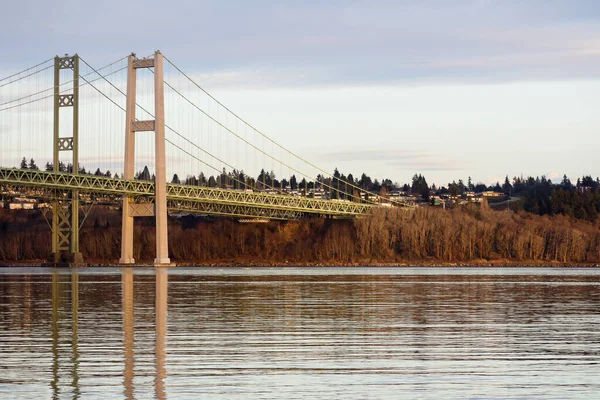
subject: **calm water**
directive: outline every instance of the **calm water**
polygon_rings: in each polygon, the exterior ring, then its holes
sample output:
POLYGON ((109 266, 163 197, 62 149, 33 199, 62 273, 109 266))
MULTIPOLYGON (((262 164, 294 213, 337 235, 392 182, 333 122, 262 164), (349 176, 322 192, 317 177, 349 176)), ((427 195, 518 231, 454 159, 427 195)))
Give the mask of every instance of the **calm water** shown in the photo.
POLYGON ((0 398, 171 398, 381 399, 386 398, 600 398, 600 269, 439 269, 373 268, 157 269, 98 269, 56 270, 0 268, 0 398))

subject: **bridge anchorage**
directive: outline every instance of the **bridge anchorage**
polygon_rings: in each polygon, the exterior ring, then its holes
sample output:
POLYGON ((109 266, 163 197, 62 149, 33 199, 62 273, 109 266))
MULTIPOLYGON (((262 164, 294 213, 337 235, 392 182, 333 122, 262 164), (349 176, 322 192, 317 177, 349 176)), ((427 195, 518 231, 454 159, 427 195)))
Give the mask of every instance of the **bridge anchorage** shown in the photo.
MULTIPOLYGON (((12 187, 29 187, 31 195, 51 200, 52 218, 52 247, 46 266, 84 266, 84 258, 79 248, 80 212, 87 216, 84 204, 98 197, 111 199, 122 197, 121 255, 117 263, 127 265, 135 264, 133 230, 135 217, 154 217, 156 224, 156 254, 153 264, 157 266, 172 265, 169 256, 167 218, 167 211, 240 218, 244 221, 285 220, 307 217, 349 218, 368 214, 377 203, 365 196, 347 194, 345 200, 330 200, 310 197, 306 186, 304 197, 291 193, 263 182, 235 181, 243 186, 228 187, 224 184, 220 187, 167 183, 165 144, 169 144, 208 167, 220 172, 222 164, 235 171, 234 167, 179 133, 172 126, 165 123, 165 86, 184 100, 183 104, 189 104, 193 112, 198 112, 206 122, 218 127, 219 135, 228 135, 252 150, 304 178, 316 180, 315 175, 327 173, 270 139, 216 100, 158 51, 148 58, 138 58, 133 54, 127 57, 127 66, 116 71, 127 70, 126 94, 107 80, 108 73, 102 75, 77 55, 54 58, 54 63, 30 73, 31 68, 13 76, 19 76, 0 86, 2 87, 54 67, 53 86, 40 92, 0 104, 0 113, 52 97, 53 125, 52 154, 53 166, 41 171, 36 168, 14 168, 0 167, 0 184, 12 187), (100 175, 91 175, 80 169, 80 88, 85 85, 94 89, 125 113, 123 172, 122 178, 100 175), (262 138, 318 172, 306 173, 250 142, 231 126, 207 112, 173 87, 164 78, 164 61, 170 65, 213 101, 262 138), (136 136, 137 132, 154 132, 154 180, 135 180, 136 136), (149 113, 136 102, 137 74, 138 69, 153 69, 154 113, 149 113), (96 74, 119 92, 120 100, 125 100, 125 108, 115 102, 80 73, 80 60, 96 74), (221 166, 210 165, 165 137, 165 128, 199 151, 220 162, 221 166), (150 115, 151 120, 141 120, 136 117, 137 107, 150 115), (69 153, 72 157, 72 170, 65 169, 61 157, 68 158, 69 153), (61 83, 61 77, 70 76, 73 80, 61 83), (86 82, 80 86, 80 78, 86 82)), ((321 180, 320 184, 332 194, 341 192, 332 186, 332 181, 321 180)), ((346 190, 356 193, 364 190, 348 181, 346 190)), ((20 136, 26 129, 19 126, 9 129, 20 136)), ((38 148, 50 147, 42 141, 46 136, 34 138, 40 141, 38 148)), ((90 121, 86 117, 82 125, 89 130, 90 121)), ((85 101, 82 116, 89 105, 85 101)), ((100 157, 105 149, 100 146, 100 157)))

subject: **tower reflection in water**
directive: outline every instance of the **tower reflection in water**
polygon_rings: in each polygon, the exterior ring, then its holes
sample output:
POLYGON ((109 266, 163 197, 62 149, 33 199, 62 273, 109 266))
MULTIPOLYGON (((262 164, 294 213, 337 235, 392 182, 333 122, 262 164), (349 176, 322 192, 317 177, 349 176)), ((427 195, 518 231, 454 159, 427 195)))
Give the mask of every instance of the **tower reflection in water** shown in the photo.
MULTIPOLYGON (((70 275, 56 271, 52 273, 52 317, 51 324, 52 346, 52 374, 50 382, 50 387, 54 398, 60 398, 65 386, 65 378, 69 376, 72 390, 73 398, 79 398, 81 394, 79 386, 79 366, 80 362, 79 341, 79 275, 77 271, 73 271, 70 275), (61 344, 69 340, 65 335, 65 321, 70 315, 71 321, 70 355, 64 356, 65 347, 61 344), (68 293, 71 306, 70 313, 64 309, 68 293), (64 364, 65 359, 69 359, 70 373, 65 373, 64 364)), ((134 273, 132 268, 124 268, 121 275, 122 297, 123 351, 123 398, 132 399, 136 398, 134 382, 135 372, 135 331, 134 308, 134 273)), ((165 380, 167 375, 166 370, 167 303, 168 293, 168 271, 164 269, 156 269, 155 333, 155 358, 154 397, 161 399, 166 399, 165 380)))
POLYGON ((133 289, 133 272, 131 268, 127 268, 122 271, 122 299, 123 337, 123 354, 124 362, 123 377, 124 397, 127 399, 134 399, 134 388, 133 384, 134 372, 134 312, 133 289))
POLYGON ((79 398, 80 394, 79 385, 79 354, 78 341, 79 337, 78 328, 79 294, 79 276, 77 272, 73 272, 70 277, 70 282, 60 282, 65 279, 57 272, 52 273, 52 321, 51 325, 52 337, 52 377, 50 384, 54 398, 58 398, 60 393, 60 378, 64 376, 60 369, 61 351, 60 335, 65 331, 61 331, 60 322, 65 313, 60 310, 62 303, 61 296, 62 290, 69 289, 69 294, 71 305, 71 350, 70 361, 71 369, 70 373, 73 398, 79 398))
MULTIPOLYGON (((123 326, 123 356, 124 360, 123 379, 123 393, 126 400, 135 398, 134 378, 135 374, 135 352, 134 301, 134 274, 132 268, 125 268, 122 272, 122 304, 123 326)), ((159 267, 156 271, 155 336, 155 366, 156 372, 154 380, 154 396, 159 399, 165 399, 166 360, 167 313, 168 283, 168 270, 159 267)))

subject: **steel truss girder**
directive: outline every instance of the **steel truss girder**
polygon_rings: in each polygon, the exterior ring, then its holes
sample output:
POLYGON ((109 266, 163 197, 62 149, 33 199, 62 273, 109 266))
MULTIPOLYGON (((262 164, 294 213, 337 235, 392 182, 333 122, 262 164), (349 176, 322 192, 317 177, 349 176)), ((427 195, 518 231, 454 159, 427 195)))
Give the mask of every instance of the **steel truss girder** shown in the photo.
POLYGON ((141 181, 132 181, 103 177, 92 175, 78 175, 63 173, 58 173, 42 171, 0 168, 0 183, 33 186, 39 186, 47 188, 72 190, 76 189, 85 192, 93 192, 106 194, 111 193, 117 194, 148 195, 154 195, 154 186, 153 182, 141 181))
MULTIPOLYGON (((225 215, 265 216, 256 210, 275 210, 273 214, 284 215, 283 219, 294 218, 305 213, 338 216, 352 216, 368 214, 374 205, 313 199, 283 195, 249 192, 183 185, 167 184, 167 197, 172 207, 174 201, 199 203, 203 206, 189 206, 190 212, 195 208, 199 209, 226 211, 225 215), (218 209, 217 205, 239 207, 236 209, 223 207, 218 209), (214 205, 213 209, 206 205, 214 205)), ((154 182, 118 179, 92 175, 81 175, 17 169, 0 168, 0 183, 4 184, 45 187, 50 189, 77 190, 81 192, 92 193, 139 196, 154 196, 154 182)))
POLYGON ((211 203, 236 204, 247 206, 253 206, 263 208, 267 208, 331 215, 360 215, 367 214, 373 206, 366 204, 313 199, 293 196, 239 191, 202 187, 170 184, 172 185, 167 185, 167 196, 171 199, 175 199, 201 201, 210 201, 211 203))
POLYGON ((57 238, 57 251, 69 251, 72 239, 72 231, 71 220, 72 216, 71 207, 71 200, 63 196, 62 198, 55 198, 53 210, 56 215, 56 226, 55 226, 57 238))
POLYGON ((199 202, 191 200, 177 200, 167 199, 167 208, 171 211, 175 211, 187 213, 215 215, 229 216, 234 217, 258 217, 281 220, 298 219, 302 217, 303 213, 295 211, 287 210, 268 209, 242 205, 230 204, 208 203, 199 202))

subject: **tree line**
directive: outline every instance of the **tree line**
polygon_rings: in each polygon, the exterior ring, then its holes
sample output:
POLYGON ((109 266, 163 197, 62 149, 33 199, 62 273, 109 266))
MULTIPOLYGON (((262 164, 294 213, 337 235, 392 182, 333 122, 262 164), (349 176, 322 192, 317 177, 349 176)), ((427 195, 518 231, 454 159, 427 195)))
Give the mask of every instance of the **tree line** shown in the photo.
MULTIPOLYGON (((540 177, 515 177, 511 180, 506 176, 502 185, 498 182, 494 185, 489 187, 472 185, 469 177, 469 184, 465 186, 462 182, 449 184, 446 193, 458 195, 464 195, 466 191, 478 191, 489 190, 502 193, 507 197, 512 197, 515 201, 510 202, 510 208, 514 211, 522 210, 539 215, 564 215, 593 222, 597 220, 600 215, 600 179, 587 175, 582 176, 574 183, 564 174, 561 182, 555 184, 544 176, 540 177)), ((444 193, 444 187, 436 193, 444 193)))

